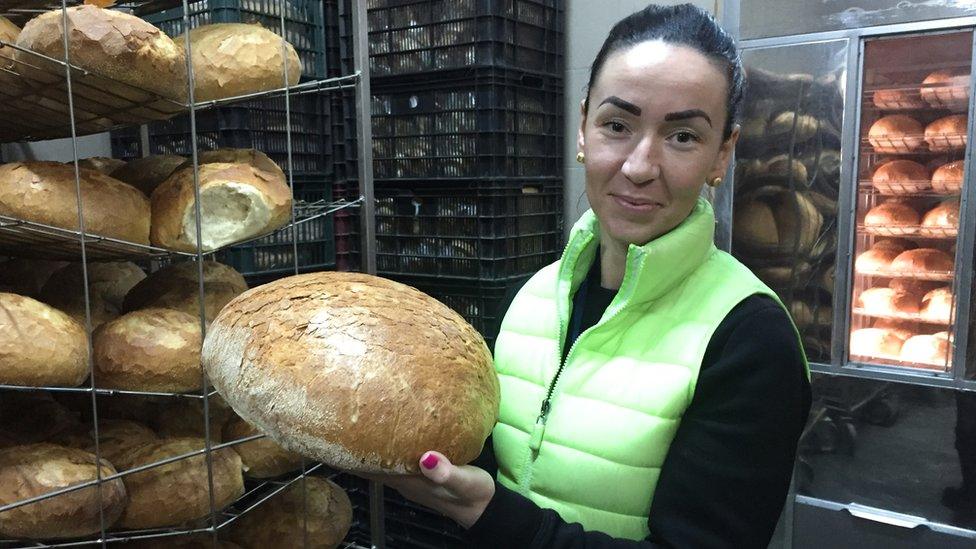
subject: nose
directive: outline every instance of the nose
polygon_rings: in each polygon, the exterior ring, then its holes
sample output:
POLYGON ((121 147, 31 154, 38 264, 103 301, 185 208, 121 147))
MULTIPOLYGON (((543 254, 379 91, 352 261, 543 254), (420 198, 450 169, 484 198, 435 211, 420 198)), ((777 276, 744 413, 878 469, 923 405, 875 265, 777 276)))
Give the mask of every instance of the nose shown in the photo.
POLYGON ((659 178, 661 171, 658 146, 653 136, 646 136, 638 141, 627 157, 621 169, 625 177, 636 185, 643 185, 651 182, 659 178))

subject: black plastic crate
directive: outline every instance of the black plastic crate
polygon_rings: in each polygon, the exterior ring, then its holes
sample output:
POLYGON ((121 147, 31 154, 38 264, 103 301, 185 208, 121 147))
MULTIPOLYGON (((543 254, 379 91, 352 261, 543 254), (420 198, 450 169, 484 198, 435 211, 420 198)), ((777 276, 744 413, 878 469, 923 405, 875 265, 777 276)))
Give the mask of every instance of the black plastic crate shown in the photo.
POLYGON ((370 0, 368 4, 370 67, 372 77, 425 73, 476 66, 495 66, 560 75, 563 69, 563 47, 564 4, 563 0, 370 0))
MULTIPOLYGON (((232 266, 250 279, 261 277, 265 283, 274 277, 293 275, 296 261, 296 247, 292 242, 297 234, 297 261, 300 273, 334 269, 336 261, 334 228, 332 215, 316 217, 286 228, 264 238, 220 251, 216 254, 219 261, 232 266)), ((304 217, 323 211, 324 206, 332 201, 331 185, 322 178, 315 180, 295 181, 296 210, 304 217)))
MULTIPOLYGON (((249 101, 200 111, 196 113, 197 142, 199 150, 209 150, 223 147, 240 148, 255 148, 265 153, 283 168, 287 170, 287 137, 285 97, 277 97, 249 101)), ((331 173, 332 161, 331 124, 331 98, 325 93, 290 96, 292 164, 294 173, 304 174, 319 173, 331 173)), ((188 157, 192 154, 189 115, 182 115, 174 118, 149 124, 149 136, 150 154, 180 154, 188 157)), ((112 132, 113 157, 123 159, 141 157, 139 132, 138 128, 126 128, 112 132)))
MULTIPOLYGON (((295 47, 303 66, 303 76, 322 79, 326 74, 324 17, 322 0, 197 0, 189 3, 191 29, 205 24, 234 22, 259 24, 281 35, 281 15, 284 11, 284 38, 295 47)), ((174 38, 184 32, 183 6, 174 8, 147 15, 143 18, 174 38)))
POLYGON ((485 280, 509 279, 531 273, 555 260, 562 249, 562 181, 554 178, 532 182, 510 181, 480 181, 416 184, 408 188, 397 182, 377 182, 375 191, 377 200, 375 213, 376 227, 377 271, 385 275, 417 274, 447 278, 485 280))
POLYGON ((432 82, 428 79, 401 83, 396 88, 372 89, 372 119, 374 174, 375 178, 498 177, 555 176, 562 171, 563 100, 561 79, 497 69, 475 69, 456 80, 432 82))

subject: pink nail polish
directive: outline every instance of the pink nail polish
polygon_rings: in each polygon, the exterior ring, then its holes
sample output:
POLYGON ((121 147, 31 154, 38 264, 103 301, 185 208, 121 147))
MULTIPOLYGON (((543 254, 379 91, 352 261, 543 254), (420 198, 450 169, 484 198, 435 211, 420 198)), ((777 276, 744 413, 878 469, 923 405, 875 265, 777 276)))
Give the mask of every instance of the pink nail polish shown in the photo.
POLYGON ((437 457, 433 454, 429 454, 421 460, 421 464, 427 469, 432 469, 436 467, 439 461, 437 457))

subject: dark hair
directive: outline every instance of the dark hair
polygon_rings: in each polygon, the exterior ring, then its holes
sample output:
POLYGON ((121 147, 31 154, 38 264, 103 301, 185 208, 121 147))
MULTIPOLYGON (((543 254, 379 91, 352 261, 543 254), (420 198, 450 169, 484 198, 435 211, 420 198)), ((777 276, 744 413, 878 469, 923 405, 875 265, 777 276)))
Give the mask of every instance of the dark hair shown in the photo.
POLYGON ((675 6, 665 6, 651 5, 621 20, 614 25, 593 62, 584 102, 584 112, 588 112, 589 94, 607 58, 613 53, 647 41, 658 40, 673 44, 687 46, 696 50, 721 66, 726 74, 728 82, 727 118, 723 135, 726 140, 730 136, 741 109, 745 85, 744 73, 738 51, 730 34, 723 30, 709 13, 691 4, 684 4, 675 6))

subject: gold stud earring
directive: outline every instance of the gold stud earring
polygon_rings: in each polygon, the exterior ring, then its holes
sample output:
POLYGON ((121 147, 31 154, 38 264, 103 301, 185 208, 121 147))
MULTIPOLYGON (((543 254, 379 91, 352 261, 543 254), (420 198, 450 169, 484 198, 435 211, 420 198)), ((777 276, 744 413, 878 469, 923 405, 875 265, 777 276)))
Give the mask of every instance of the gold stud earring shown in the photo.
POLYGON ((721 177, 717 177, 707 182, 708 185, 714 188, 719 187, 721 184, 723 180, 721 177))
POLYGON ((585 163, 585 156, 583 152, 579 152, 576 156, 576 161, 581 164, 585 163))

